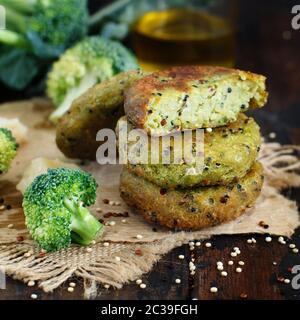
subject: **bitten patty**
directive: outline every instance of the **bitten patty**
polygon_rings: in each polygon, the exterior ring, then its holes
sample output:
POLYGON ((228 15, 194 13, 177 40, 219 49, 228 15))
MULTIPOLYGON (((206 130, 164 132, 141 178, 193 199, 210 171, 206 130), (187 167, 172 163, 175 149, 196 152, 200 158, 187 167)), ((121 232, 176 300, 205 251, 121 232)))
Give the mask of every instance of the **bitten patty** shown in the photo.
POLYGON ((266 77, 252 73, 228 68, 204 66, 186 66, 184 67, 175 67, 171 69, 153 73, 134 83, 125 93, 125 112, 129 121, 137 128, 145 129, 151 135, 164 135, 172 132, 192 129, 222 126, 237 120, 238 113, 245 111, 249 108, 260 108, 266 103, 267 95, 265 84, 266 77))
MULTIPOLYGON (((189 188, 197 186, 224 185, 234 182, 246 175, 256 160, 261 144, 261 139, 259 127, 253 118, 248 118, 245 114, 240 114, 237 121, 226 126, 215 128, 210 132, 205 131, 204 136, 204 161, 202 166, 197 171, 195 163, 191 163, 173 164, 163 164, 161 154, 166 155, 168 151, 171 155, 171 161, 180 156, 182 159, 182 153, 178 151, 174 146, 173 140, 170 140, 169 146, 162 148, 162 142, 167 136, 158 138, 160 147, 160 160, 159 164, 150 164, 150 150, 151 140, 148 136, 149 156, 149 164, 141 164, 135 159, 137 164, 128 163, 128 167, 129 171, 150 181, 161 187, 173 189, 176 188, 189 188)), ((122 123, 128 125, 128 131, 133 128, 128 122, 124 122, 122 117, 118 122, 117 133, 122 123)), ((192 147, 195 151, 196 140, 194 133, 192 143, 192 147)))
POLYGON ((234 219, 241 215, 247 207, 251 206, 259 196, 263 182, 263 169, 260 163, 256 162, 249 173, 237 182, 227 186, 201 187, 193 189, 169 190, 161 188, 150 182, 129 172, 125 167, 121 175, 120 188, 121 196, 127 204, 135 208, 149 222, 159 224, 171 228, 193 230, 214 226, 234 219))
POLYGON ((70 109, 60 120, 57 126, 56 139, 57 146, 67 157, 71 158, 90 159, 94 160, 96 157, 96 150, 102 142, 96 141, 96 135, 99 130, 103 128, 107 128, 114 129, 118 120, 124 113, 123 102, 124 104, 124 90, 145 75, 140 71, 128 71, 117 75, 93 87, 73 102, 70 109))

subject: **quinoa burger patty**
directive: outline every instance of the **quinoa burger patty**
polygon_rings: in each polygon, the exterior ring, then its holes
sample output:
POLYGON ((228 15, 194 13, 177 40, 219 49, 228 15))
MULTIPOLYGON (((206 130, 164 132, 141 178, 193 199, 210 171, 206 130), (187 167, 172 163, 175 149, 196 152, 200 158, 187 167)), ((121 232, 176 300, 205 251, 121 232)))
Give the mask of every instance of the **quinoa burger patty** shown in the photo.
POLYGON ((124 113, 123 102, 124 104, 124 90, 137 80, 144 76, 144 72, 134 70, 132 71, 124 72, 117 75, 92 87, 85 93, 73 102, 70 109, 60 120, 57 126, 56 137, 56 142, 58 147, 67 157, 72 158, 89 159, 94 160, 96 157, 96 152, 101 142, 96 141, 96 135, 99 130, 103 128, 109 128, 114 129, 118 120, 124 113))
POLYGON ((266 103, 267 95, 264 76, 229 68, 206 66, 184 66, 156 72, 149 75, 137 81, 125 91, 125 99, 124 108, 129 121, 137 128, 145 129, 151 135, 164 135, 172 132, 202 128, 223 126, 236 120, 239 113, 251 108, 260 108, 266 103))
POLYGON ((193 230, 214 226, 234 219, 241 215, 247 207, 251 206, 259 196, 263 182, 263 169, 260 163, 256 162, 249 173, 238 181, 227 186, 201 187, 193 189, 169 190, 163 189, 148 181, 132 173, 125 167, 122 173, 120 183, 120 190, 121 196, 127 204, 135 208, 149 222, 159 224, 171 228, 193 230))
MULTIPOLYGON (((159 164, 128 164, 129 171, 150 181, 164 188, 189 188, 197 186, 224 185, 236 181, 246 175, 256 160, 261 142, 260 132, 259 127, 253 118, 248 118, 245 114, 240 114, 237 121, 226 126, 215 128, 210 132, 205 131, 204 136, 204 168, 198 172, 194 170, 195 164, 190 163, 176 164, 172 163, 167 165, 162 163, 161 158, 159 164)), ((195 138, 192 145, 197 144, 195 138)), ((131 129, 130 124, 127 123, 129 130, 131 129)), ((160 146, 162 138, 159 137, 160 146)), ((150 146, 150 137, 148 141, 150 146)))

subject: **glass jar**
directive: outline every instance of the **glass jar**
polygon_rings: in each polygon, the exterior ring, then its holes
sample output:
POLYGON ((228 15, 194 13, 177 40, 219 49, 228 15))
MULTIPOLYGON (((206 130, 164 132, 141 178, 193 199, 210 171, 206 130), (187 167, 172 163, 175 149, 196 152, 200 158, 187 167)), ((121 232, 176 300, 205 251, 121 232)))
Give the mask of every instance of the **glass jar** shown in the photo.
POLYGON ((149 6, 149 10, 141 15, 136 22, 132 25, 130 36, 132 45, 141 67, 146 70, 151 71, 162 69, 178 65, 215 65, 233 67, 235 62, 235 33, 236 7, 235 0, 140 0, 147 2, 149 6))

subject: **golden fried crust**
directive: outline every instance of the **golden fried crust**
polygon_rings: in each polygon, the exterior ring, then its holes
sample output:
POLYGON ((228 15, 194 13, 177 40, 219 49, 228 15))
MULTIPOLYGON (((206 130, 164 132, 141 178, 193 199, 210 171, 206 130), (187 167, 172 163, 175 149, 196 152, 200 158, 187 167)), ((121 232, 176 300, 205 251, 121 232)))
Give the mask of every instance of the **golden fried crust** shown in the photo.
POLYGON ((131 85, 137 80, 144 76, 141 71, 128 71, 120 74, 91 88, 84 94, 74 101, 70 109, 60 120, 57 127, 56 138, 56 142, 58 147, 68 158, 95 159, 97 149, 101 143, 96 140, 96 135, 99 130, 103 128, 107 128, 114 129, 118 120, 124 113, 123 105, 124 99, 124 90, 131 85))
MULTIPOLYGON (((237 76, 242 79, 246 79, 264 84, 265 80, 264 76, 235 69, 221 67, 203 66, 184 66, 182 67, 175 67, 168 70, 160 71, 153 73, 134 83, 129 89, 125 91, 125 97, 124 108, 128 119, 136 128, 143 128, 147 118, 148 104, 154 92, 162 92, 168 89, 174 89, 185 93, 189 93, 191 89, 191 82, 197 81, 199 83, 207 81, 216 81, 225 77, 237 76)), ((251 106, 253 108, 260 107, 266 102, 267 96, 267 92, 265 91, 260 94, 264 95, 259 103, 252 101, 251 106)))
POLYGON ((162 189, 154 184, 143 179, 131 173, 125 168, 121 176, 120 188, 121 196, 127 204, 133 207, 149 222, 159 224, 171 228, 191 230, 196 230, 213 226, 232 220, 240 216, 248 207, 252 206, 260 194, 263 182, 263 169, 260 163, 256 162, 250 172, 236 183, 226 186, 206 187, 202 187, 191 190, 184 189, 172 190, 162 189))

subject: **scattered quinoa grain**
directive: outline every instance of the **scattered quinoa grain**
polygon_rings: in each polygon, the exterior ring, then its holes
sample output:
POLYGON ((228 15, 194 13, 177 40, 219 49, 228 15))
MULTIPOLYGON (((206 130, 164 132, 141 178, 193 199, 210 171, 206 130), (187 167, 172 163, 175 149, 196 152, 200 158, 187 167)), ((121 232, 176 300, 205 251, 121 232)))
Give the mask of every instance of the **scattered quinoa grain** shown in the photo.
POLYGON ((298 253, 300 251, 296 248, 292 249, 293 253, 298 253))
POLYGON ((140 287, 141 289, 145 289, 146 288, 146 284, 142 283, 141 282, 140 287))
POLYGON ((195 244, 197 247, 201 245, 201 242, 197 241, 199 242, 196 242, 195 244))
POLYGON ((135 251, 135 255, 140 256, 144 255, 143 254, 141 249, 136 249, 135 251))
POLYGON ((67 291, 71 293, 74 292, 74 288, 72 287, 68 287, 67 291))
POLYGON ((291 283, 290 282, 290 279, 286 279, 288 278, 284 279, 284 283, 287 284, 291 283))
POLYGON ((110 227, 111 226, 113 226, 117 223, 116 222, 112 220, 112 221, 109 222, 110 227))
POLYGON ((176 284, 180 284, 181 283, 181 279, 177 278, 175 281, 176 284))
POLYGON ((233 265, 234 263, 231 259, 229 262, 228 260, 228 265, 233 265))
POLYGON ((121 258, 118 256, 117 257, 116 255, 115 260, 119 262, 121 261, 121 258))
POLYGON ((293 249, 297 247, 296 246, 295 244, 289 244, 289 248, 293 249))
POLYGON ((237 255, 237 253, 235 252, 231 252, 230 256, 231 254, 231 257, 236 257, 237 255))
POLYGON ((142 280, 141 279, 137 279, 136 282, 136 284, 140 285, 142 282, 142 280))
POLYGON ((272 240, 272 238, 268 236, 268 237, 265 238, 266 243, 267 242, 271 242, 272 240))
POLYGON ((140 240, 141 238, 142 240, 143 236, 139 234, 135 236, 137 237, 136 238, 140 240))
POLYGON ((236 271, 237 273, 241 273, 242 272, 242 268, 238 267, 237 266, 236 271))
POLYGON ((88 247, 86 249, 87 252, 92 252, 92 248, 88 247))
POLYGON ((269 138, 274 139, 276 138, 276 133, 275 132, 271 132, 270 134, 269 132, 269 138))
POLYGON ((247 299, 248 297, 247 293, 241 293, 240 296, 241 299, 247 299))
POLYGON ((110 245, 109 242, 104 242, 103 245, 104 247, 108 247, 110 245))
POLYGON ((208 242, 204 245, 208 248, 212 246, 213 245, 209 242, 208 242))
POLYGON ((278 276, 277 278, 277 282, 282 283, 284 282, 285 278, 281 276, 278 276))
POLYGON ((238 264, 242 266, 245 265, 244 261, 239 261, 238 264))
POLYGON ((221 274, 221 276, 226 277, 227 277, 228 273, 226 271, 222 271, 221 274))
POLYGON ((178 258, 182 260, 186 257, 183 255, 179 255, 178 258))
POLYGON ((105 289, 109 289, 110 287, 110 285, 109 284, 105 284, 104 287, 105 289))
POLYGON ((211 293, 217 293, 218 292, 218 288, 216 287, 211 287, 210 290, 211 293))
POLYGON ((217 268, 217 270, 221 271, 225 270, 224 269, 223 265, 218 265, 217 268))
POLYGON ((38 298, 37 294, 31 294, 31 299, 36 300, 38 298))
POLYGON ((30 281, 26 284, 30 287, 36 286, 35 285, 35 281, 32 280, 30 281))

